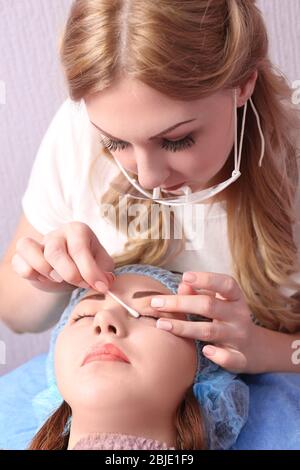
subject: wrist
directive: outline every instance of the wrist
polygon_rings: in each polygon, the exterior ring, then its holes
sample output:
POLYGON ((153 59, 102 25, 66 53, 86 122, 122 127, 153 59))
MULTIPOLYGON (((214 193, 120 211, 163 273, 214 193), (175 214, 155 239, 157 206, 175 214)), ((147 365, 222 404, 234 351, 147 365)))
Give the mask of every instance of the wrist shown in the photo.
POLYGON ((268 329, 261 326, 256 326, 255 345, 256 343, 256 356, 255 373, 263 373, 272 372, 274 369, 274 360, 273 339, 273 334, 278 333, 268 329))
POLYGON ((296 335, 271 330, 260 326, 256 326, 255 339, 256 352, 255 356, 254 373, 289 372, 300 372, 300 365, 292 360, 294 351, 293 346, 295 339, 300 339, 300 333, 296 335))

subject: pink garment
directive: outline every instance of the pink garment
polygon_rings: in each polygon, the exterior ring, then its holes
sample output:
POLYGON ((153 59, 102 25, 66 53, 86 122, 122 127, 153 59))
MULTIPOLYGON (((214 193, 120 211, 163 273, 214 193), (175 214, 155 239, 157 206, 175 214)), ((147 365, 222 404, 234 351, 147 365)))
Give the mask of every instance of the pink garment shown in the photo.
POLYGON ((175 447, 168 447, 167 444, 159 441, 143 437, 114 433, 94 433, 96 434, 91 434, 79 440, 72 450, 175 450, 175 447))

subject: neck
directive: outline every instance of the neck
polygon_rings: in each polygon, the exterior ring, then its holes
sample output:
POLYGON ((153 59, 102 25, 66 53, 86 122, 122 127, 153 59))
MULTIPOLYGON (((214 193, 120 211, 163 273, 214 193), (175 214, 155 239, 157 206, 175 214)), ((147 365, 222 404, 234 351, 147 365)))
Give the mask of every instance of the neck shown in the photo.
POLYGON ((152 413, 152 416, 140 413, 135 416, 125 411, 120 412, 118 408, 109 413, 108 410, 101 410, 101 413, 93 413, 85 412, 81 414, 73 413, 72 418, 68 446, 68 450, 72 449, 79 440, 84 438, 91 434, 100 433, 114 433, 130 435, 156 440, 170 447, 176 446, 176 431, 174 423, 174 418, 163 416, 152 413))

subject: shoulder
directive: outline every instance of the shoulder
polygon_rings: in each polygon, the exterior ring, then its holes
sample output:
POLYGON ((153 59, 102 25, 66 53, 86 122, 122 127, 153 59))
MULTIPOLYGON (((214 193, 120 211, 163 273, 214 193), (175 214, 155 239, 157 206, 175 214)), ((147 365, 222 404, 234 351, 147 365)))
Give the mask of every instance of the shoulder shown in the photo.
POLYGON ((75 140, 79 140, 89 127, 89 120, 85 105, 84 100, 81 100, 77 102, 74 101, 69 98, 67 98, 60 106, 56 112, 49 126, 47 133, 51 135, 51 133, 56 136, 60 135, 62 139, 66 139, 70 134, 75 140))
POLYGON ((91 190, 94 195, 100 197, 109 187, 110 181, 120 172, 114 162, 105 155, 99 136, 98 131, 91 125, 85 102, 82 98, 78 103, 68 98, 61 106, 54 117, 57 121, 55 127, 59 135, 54 153, 55 166, 61 176, 62 184, 69 200, 75 206, 74 184, 76 181, 76 187, 77 199, 81 199, 82 203, 88 200, 87 191, 91 190))
MULTIPOLYGON (((101 144, 91 125, 84 100, 76 101, 67 98, 59 107, 55 113, 50 123, 41 143, 37 158, 44 166, 47 162, 51 167, 64 175, 69 172, 81 175, 84 171, 101 151, 101 144)), ((71 178, 75 174, 70 174, 71 178)))
POLYGON ((35 165, 44 164, 49 162, 52 166, 55 160, 61 163, 73 157, 74 153, 80 152, 80 148, 84 145, 83 138, 85 142, 89 138, 88 119, 83 102, 75 102, 68 98, 61 104, 54 114, 41 141, 37 155, 35 165))

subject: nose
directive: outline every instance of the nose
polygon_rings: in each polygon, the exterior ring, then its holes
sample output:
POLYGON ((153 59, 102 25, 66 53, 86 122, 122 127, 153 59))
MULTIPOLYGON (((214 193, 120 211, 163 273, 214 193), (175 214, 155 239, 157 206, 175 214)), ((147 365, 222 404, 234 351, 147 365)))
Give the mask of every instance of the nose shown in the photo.
POLYGON ((168 166, 162 157, 158 155, 154 155, 142 150, 137 152, 136 153, 136 163, 138 179, 140 185, 145 189, 149 190, 161 185, 168 179, 170 174, 170 170, 168 166))
POLYGON ((127 330, 125 324, 125 317, 124 312, 122 313, 118 311, 114 307, 114 311, 110 310, 102 310, 97 312, 94 318, 93 325, 95 335, 106 334, 110 334, 115 335, 119 337, 125 336, 127 334, 127 330))

